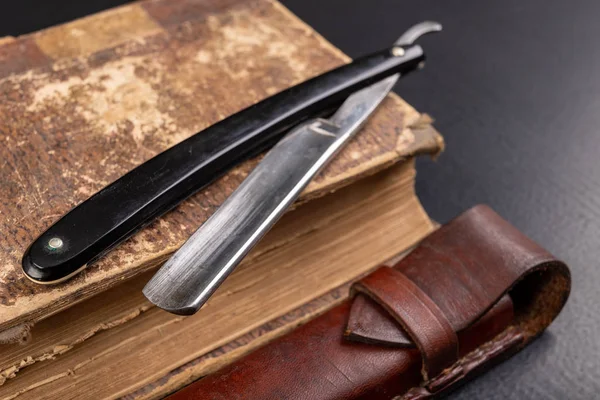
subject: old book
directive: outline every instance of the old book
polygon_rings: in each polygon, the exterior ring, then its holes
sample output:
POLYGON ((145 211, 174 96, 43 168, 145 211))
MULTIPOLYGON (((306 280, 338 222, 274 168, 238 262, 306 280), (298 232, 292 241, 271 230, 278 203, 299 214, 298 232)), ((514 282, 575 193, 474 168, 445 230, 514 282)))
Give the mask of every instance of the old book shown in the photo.
POLYGON ((258 160, 245 163, 116 249, 76 278, 58 287, 33 285, 20 274, 19 258, 30 241, 71 207, 139 163, 210 124, 277 91, 344 63, 349 59, 276 2, 268 0, 244 1, 157 0, 133 4, 23 37, 0 42, 0 132, 5 146, 0 147, 0 260, 5 267, 0 274, 0 342, 31 337, 25 345, 0 344, 0 398, 75 397, 89 393, 95 398, 124 396, 151 398, 163 395, 275 337, 328 308, 346 295, 342 285, 418 241, 433 227, 413 193, 414 169, 411 156, 439 151, 443 143, 428 121, 396 95, 390 96, 364 130, 304 193, 297 208, 284 218, 198 315, 184 320, 150 307, 139 291, 156 267, 170 254, 215 210, 258 160), (184 338, 185 346, 173 338, 184 338))
MULTIPOLYGON (((9 41, 0 47, 0 58, 6 65, 0 68, 0 129, 3 145, 0 149, 0 265, 0 332, 19 326, 27 326, 157 266, 185 240, 238 185, 257 160, 247 162, 142 231, 60 287, 32 284, 21 272, 20 259, 28 244, 65 212, 130 169, 163 150, 215 122, 278 91, 344 63, 349 59, 275 1, 173 1, 160 0, 138 3, 9 41)), ((441 141, 434 131, 420 124, 423 134, 417 136, 411 126, 419 123, 421 115, 395 95, 389 97, 362 132, 307 189, 300 202, 319 197, 419 152, 437 152, 441 141)))

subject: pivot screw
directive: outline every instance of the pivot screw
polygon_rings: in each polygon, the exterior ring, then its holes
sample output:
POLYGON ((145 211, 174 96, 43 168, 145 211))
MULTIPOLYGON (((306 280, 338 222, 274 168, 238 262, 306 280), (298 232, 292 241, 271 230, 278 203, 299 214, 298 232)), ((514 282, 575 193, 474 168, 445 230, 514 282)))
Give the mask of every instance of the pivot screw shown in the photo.
POLYGON ((58 250, 62 248, 64 244, 62 239, 58 238, 59 237, 54 237, 49 240, 48 243, 49 248, 53 249, 54 250, 58 250))
POLYGON ((391 51, 392 55, 398 57, 404 56, 405 52, 404 48, 395 46, 397 47, 393 47, 391 51))

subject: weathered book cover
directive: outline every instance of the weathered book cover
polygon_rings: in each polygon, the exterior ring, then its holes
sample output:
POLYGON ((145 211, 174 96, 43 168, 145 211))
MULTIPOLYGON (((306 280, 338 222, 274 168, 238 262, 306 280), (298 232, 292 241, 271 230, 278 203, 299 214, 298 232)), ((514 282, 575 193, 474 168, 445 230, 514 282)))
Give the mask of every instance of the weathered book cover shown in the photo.
MULTIPOLYGON (((140 163, 213 123, 276 92, 349 61, 346 57, 274 0, 237 1, 233 0, 156 0, 132 4, 23 37, 4 40, 0 48, 0 254, 0 331, 33 323, 152 268, 164 261, 219 205, 235 188, 258 160, 244 164, 139 233, 73 279, 58 286, 41 286, 28 281, 21 272, 20 257, 30 242, 69 209, 140 163)), ((419 123, 421 115, 398 97, 391 94, 363 131, 307 189, 301 202, 328 193, 418 152, 438 152, 442 139, 425 123, 419 123), (411 126, 419 124, 418 134, 411 126)))

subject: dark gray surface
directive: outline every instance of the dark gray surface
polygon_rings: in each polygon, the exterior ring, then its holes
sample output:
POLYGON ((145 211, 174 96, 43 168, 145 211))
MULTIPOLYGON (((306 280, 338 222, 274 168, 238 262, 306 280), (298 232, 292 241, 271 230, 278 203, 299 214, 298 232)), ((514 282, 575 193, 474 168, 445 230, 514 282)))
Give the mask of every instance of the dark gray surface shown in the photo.
MULTIPOLYGON (((600 271, 597 266, 597 238, 600 231, 600 79, 600 3, 596 0, 562 1, 555 0, 463 1, 423 0, 282 0, 286 5, 349 55, 358 56, 389 44, 408 26, 425 19, 434 19, 444 23, 445 32, 422 40, 430 60, 425 70, 402 82, 396 91, 420 110, 432 114, 447 143, 447 150, 436 163, 421 160, 418 167, 417 191, 425 207, 434 218, 444 222, 474 204, 486 202, 522 230, 569 264, 573 273, 573 293, 565 309, 546 334, 521 353, 455 393, 451 398, 530 399, 591 399, 600 397, 600 319, 595 306, 599 299, 600 271)), ((124 0, 53 1, 22 0, 4 4, 0 20, 0 35, 27 32, 93 12, 124 0)))

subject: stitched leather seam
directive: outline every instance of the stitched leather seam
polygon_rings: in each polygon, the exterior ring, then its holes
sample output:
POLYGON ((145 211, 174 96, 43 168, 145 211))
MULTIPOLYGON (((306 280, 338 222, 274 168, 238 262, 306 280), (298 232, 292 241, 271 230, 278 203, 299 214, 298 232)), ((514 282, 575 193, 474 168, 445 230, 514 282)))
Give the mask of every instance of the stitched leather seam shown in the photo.
POLYGON ((487 362, 492 360, 496 357, 514 347, 520 345, 524 342, 525 337, 521 329, 511 326, 490 341, 485 343, 459 360, 453 365, 447 368, 439 375, 429 380, 424 382, 419 386, 410 389, 402 395, 394 397, 393 400, 419 400, 431 398, 461 380, 472 371, 482 366, 487 362))

